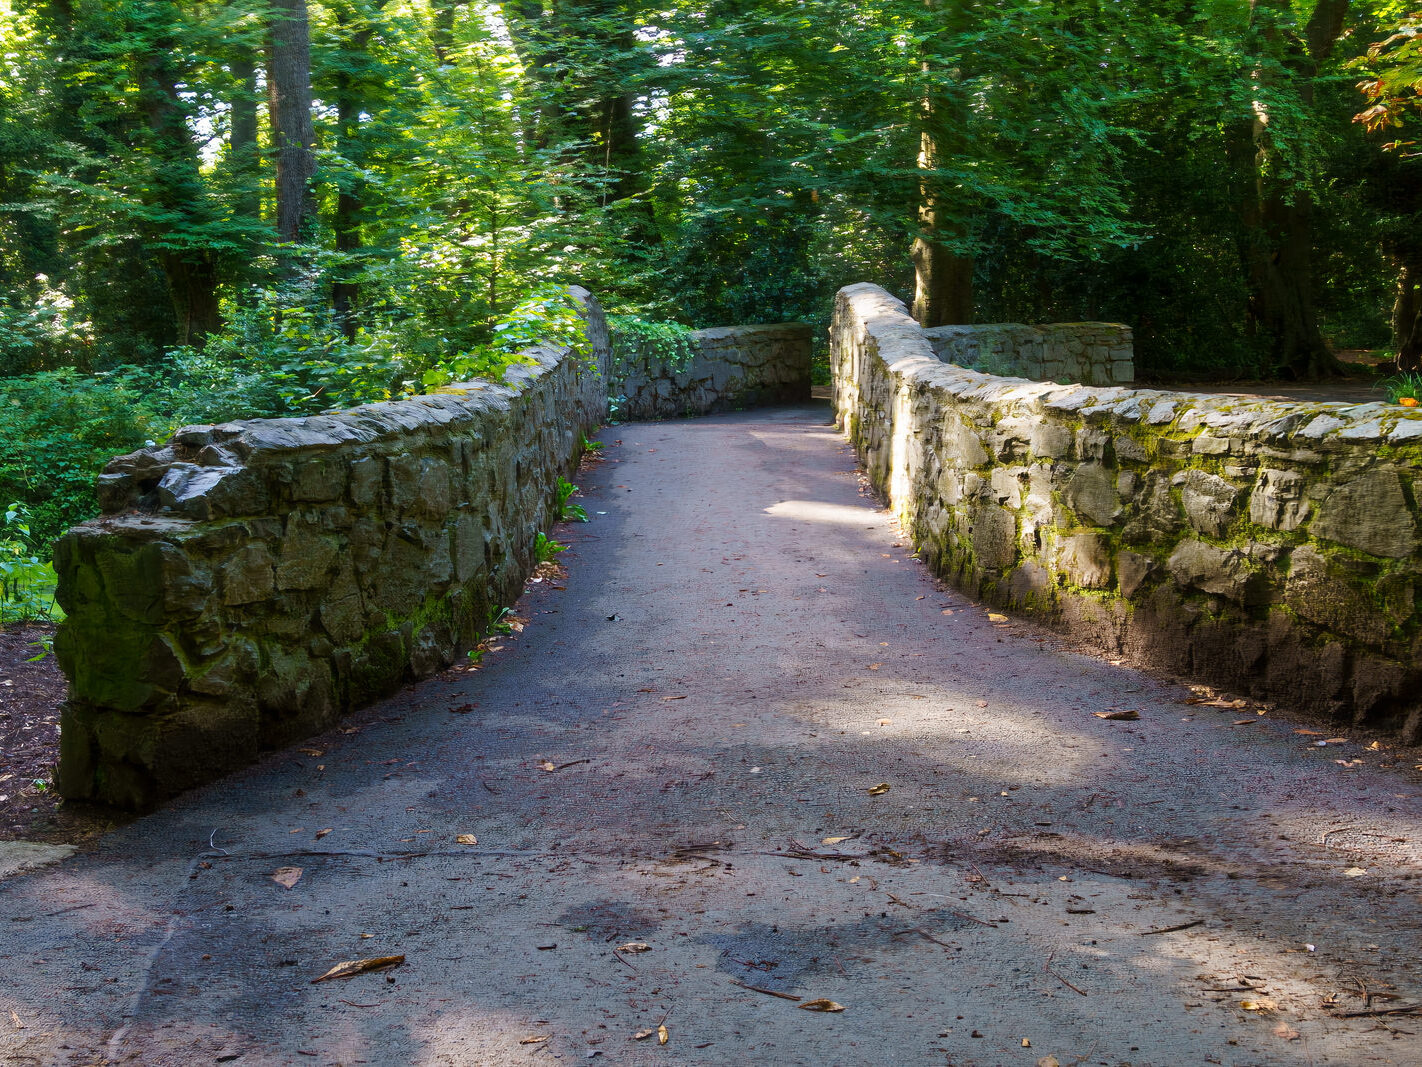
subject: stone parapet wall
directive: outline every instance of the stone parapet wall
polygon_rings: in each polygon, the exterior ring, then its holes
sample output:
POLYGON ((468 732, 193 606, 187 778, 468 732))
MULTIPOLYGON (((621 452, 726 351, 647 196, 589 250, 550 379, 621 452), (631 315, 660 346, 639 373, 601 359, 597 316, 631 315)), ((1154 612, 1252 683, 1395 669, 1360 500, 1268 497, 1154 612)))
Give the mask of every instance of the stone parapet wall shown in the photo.
POLYGON ((1105 649, 1138 662, 1327 716, 1390 728, 1412 743, 1422 737, 1422 625, 1416 600, 1422 567, 1417 510, 1422 490, 1422 414, 1387 404, 1290 403, 1193 394, 1013 381, 945 364, 900 302, 874 285, 854 285, 840 291, 830 336, 836 413, 869 472, 930 566, 960 588, 987 601, 1038 615, 1105 649))
MULTIPOLYGON (((99 481, 104 517, 72 529, 55 547, 60 601, 67 614, 54 648, 71 686, 62 721, 60 787, 66 797, 141 807, 251 761, 261 751, 323 730, 344 710, 393 692, 402 682, 438 671, 479 641, 500 608, 514 604, 532 567, 535 534, 551 527, 557 479, 574 471, 586 437, 605 418, 606 396, 602 373, 562 349, 534 348, 533 365, 512 367, 504 385, 473 381, 435 394, 310 418, 249 421, 181 429, 167 444, 114 460, 99 481)), ((584 290, 575 290, 584 302, 595 363, 606 362, 608 344, 602 313, 584 290)))
POLYGON ((1134 381, 1133 335, 1129 326, 1113 323, 1085 322, 1049 324, 1034 327, 1019 324, 955 325, 936 327, 924 330, 935 355, 943 362, 1000 376, 1021 377, 1035 381, 1072 382, 1101 386, 1127 384, 1134 381))
POLYGON ((620 420, 650 420, 695 415, 775 403, 802 402, 810 398, 811 326, 790 323, 695 330, 696 356, 683 368, 677 369, 651 353, 616 362, 609 371, 608 391, 614 417, 620 420))

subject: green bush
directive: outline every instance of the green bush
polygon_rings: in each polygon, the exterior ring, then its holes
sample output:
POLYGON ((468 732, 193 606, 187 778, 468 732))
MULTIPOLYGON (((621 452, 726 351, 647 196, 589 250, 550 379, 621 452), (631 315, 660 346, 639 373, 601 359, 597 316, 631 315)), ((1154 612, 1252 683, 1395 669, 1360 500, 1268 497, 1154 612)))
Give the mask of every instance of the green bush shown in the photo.
POLYGON ((52 620, 59 611, 54 601, 55 573, 51 564, 40 558, 40 551, 32 534, 23 505, 15 501, 7 506, 0 532, 0 623, 52 620))

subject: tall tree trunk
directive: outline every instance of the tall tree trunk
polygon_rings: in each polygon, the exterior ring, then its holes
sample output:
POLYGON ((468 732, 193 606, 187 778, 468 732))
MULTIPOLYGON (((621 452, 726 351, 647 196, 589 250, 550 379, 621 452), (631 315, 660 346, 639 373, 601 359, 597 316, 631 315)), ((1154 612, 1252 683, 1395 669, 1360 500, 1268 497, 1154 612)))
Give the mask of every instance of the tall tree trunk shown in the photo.
POLYGON ((1396 364, 1399 371, 1414 372, 1422 369, 1422 259, 1400 262, 1392 315, 1392 324, 1394 343, 1398 350, 1396 364))
MULTIPOLYGON (((1270 174, 1277 161, 1266 114, 1258 113, 1236 129, 1231 155, 1249 177, 1241 185, 1241 254, 1249 287, 1248 330, 1266 343, 1272 370, 1283 377, 1312 379, 1342 373, 1342 366, 1329 350, 1317 323, 1313 291, 1311 202, 1305 189, 1289 188, 1270 174)), ((1300 101, 1306 108, 1314 104, 1314 80, 1341 35, 1350 0, 1319 0, 1300 40, 1294 40, 1280 28, 1290 17, 1290 0, 1251 0, 1251 16, 1263 50, 1271 50, 1296 82, 1300 101)))
POLYGON ((292 242, 304 239, 314 218, 315 137, 312 116, 309 27, 305 0, 272 0, 272 17, 268 41, 268 94, 276 177, 277 231, 280 241, 292 242))
POLYGON ((205 223, 213 218, 200 171, 197 148, 190 131, 179 88, 179 79, 171 63, 172 43, 159 39, 141 55, 137 69, 137 103, 147 125, 155 160, 149 196, 161 207, 183 219, 178 227, 168 227, 152 236, 161 237, 168 249, 158 255, 167 280, 176 318, 179 343, 202 347, 208 335, 222 326, 218 302, 218 253, 198 245, 175 249, 173 240, 183 223, 205 223))
MULTIPOLYGON (((937 173, 964 118, 960 102, 934 79, 949 75, 934 65, 931 55, 923 60, 924 90, 917 109, 920 131, 918 202, 916 210, 918 229, 910 251, 916 277, 912 314, 923 327, 971 323, 973 315, 973 258, 954 249, 967 236, 960 212, 963 205, 954 203, 937 173)), ((945 13, 941 0, 925 0, 930 21, 942 23, 942 32, 955 33, 962 30, 971 16, 969 2, 956 3, 945 13)))
POLYGON ((230 105, 231 124, 229 146, 233 176, 239 186, 235 206, 240 215, 255 219, 260 213, 258 118, 256 78, 256 64, 252 55, 244 49, 232 58, 229 65, 237 87, 230 105))

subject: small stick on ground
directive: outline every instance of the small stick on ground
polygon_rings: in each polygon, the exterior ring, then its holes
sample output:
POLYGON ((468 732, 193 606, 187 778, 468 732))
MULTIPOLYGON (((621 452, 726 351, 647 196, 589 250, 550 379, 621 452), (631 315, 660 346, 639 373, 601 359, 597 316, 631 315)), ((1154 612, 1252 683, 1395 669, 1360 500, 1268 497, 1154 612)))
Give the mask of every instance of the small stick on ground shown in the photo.
POLYGON ((1422 1003, 1414 1004, 1345 1012, 1330 1012, 1331 1017, 1342 1019, 1379 1016, 1397 1014, 1414 1014, 1422 1011, 1422 1003))
POLYGON ((800 1002, 803 998, 796 995, 761 987, 753 986, 735 979, 730 979, 731 984, 752 991, 795 1002, 800 1002))
POLYGON ((972 922, 989 927, 994 929, 998 928, 995 923, 979 919, 979 918, 951 909, 938 909, 963 920, 972 922))
POLYGON ((916 934, 928 941, 946 948, 954 947, 936 938, 920 927, 916 927, 894 932, 892 936, 897 937, 909 934, 916 934))
POLYGON ((591 762, 591 758, 582 758, 556 765, 553 769, 555 771, 561 770, 568 767, 584 763, 588 763, 591 762))
POLYGON ((1181 931, 1203 925, 1206 920, 1200 919, 1164 928, 1139 932, 1141 936, 1149 936, 1181 931))
POLYGON ((1051 963, 1054 958, 1055 950, 1053 951, 1043 965, 1044 972, 1057 979, 1070 989, 1085 997, 1089 995, 1086 991, 1080 988, 1051 969, 1051 963))

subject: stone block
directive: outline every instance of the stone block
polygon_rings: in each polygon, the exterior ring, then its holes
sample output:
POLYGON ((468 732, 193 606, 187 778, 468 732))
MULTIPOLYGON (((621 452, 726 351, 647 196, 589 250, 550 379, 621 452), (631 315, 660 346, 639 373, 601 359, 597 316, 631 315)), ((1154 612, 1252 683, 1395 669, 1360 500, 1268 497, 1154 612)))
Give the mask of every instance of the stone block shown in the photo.
POLYGON ((1304 497, 1307 481, 1300 472, 1262 468, 1250 497, 1249 508, 1249 519, 1256 524, 1287 532, 1297 529, 1308 516, 1311 507, 1304 497))
POLYGON ((1105 527, 1113 524, 1122 515, 1122 506, 1114 484, 1114 473, 1101 463, 1089 462, 1080 465, 1067 481, 1064 497, 1068 507, 1084 520, 1086 524, 1105 527))
POLYGON ((1200 470, 1192 469, 1183 473, 1181 499, 1187 522, 1199 533, 1216 538, 1224 536, 1234 516, 1235 503, 1240 492, 1239 488, 1219 476, 1200 470))
POLYGON ((1408 505, 1397 472, 1388 468, 1376 468, 1328 490, 1321 500, 1309 529, 1310 534, 1377 556, 1399 558, 1411 555, 1417 548, 1416 522, 1408 505))

